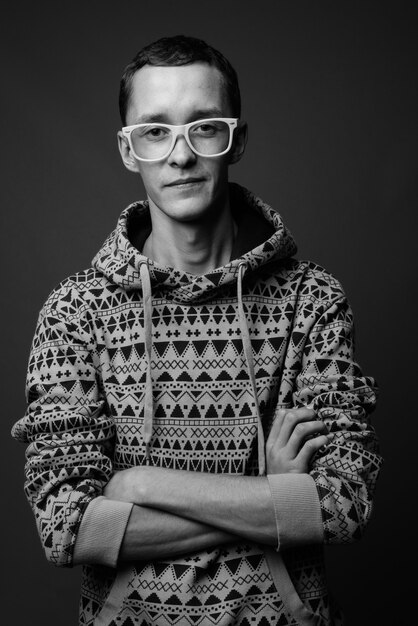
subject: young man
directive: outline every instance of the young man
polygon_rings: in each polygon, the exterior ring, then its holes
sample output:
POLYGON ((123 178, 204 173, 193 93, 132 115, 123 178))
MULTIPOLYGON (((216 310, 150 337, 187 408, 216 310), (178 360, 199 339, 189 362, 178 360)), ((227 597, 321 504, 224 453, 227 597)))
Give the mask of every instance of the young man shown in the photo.
POLYGON ((161 40, 142 50, 124 72, 120 99, 123 129, 117 134, 123 165, 142 176, 148 199, 128 207, 88 270, 71 277, 54 290, 41 312, 32 350, 28 378, 28 411, 14 429, 14 437, 29 443, 26 489, 48 559, 58 565, 84 565, 79 624, 198 624, 335 624, 339 621, 327 595, 322 556, 322 544, 359 539, 370 515, 372 494, 380 463, 375 436, 368 417, 375 404, 374 380, 364 377, 353 359, 352 314, 339 283, 320 267, 294 259, 295 245, 278 214, 244 188, 228 183, 229 166, 241 159, 246 143, 246 124, 240 120, 240 98, 236 74, 224 57, 200 40, 181 36, 161 40))

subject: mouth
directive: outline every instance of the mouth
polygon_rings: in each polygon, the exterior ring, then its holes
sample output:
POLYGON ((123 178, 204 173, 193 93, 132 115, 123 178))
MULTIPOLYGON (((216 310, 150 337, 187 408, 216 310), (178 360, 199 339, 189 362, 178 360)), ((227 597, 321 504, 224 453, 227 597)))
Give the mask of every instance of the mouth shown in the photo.
POLYGON ((177 179, 171 182, 166 185, 168 187, 172 187, 181 189, 193 186, 203 182, 204 180, 203 178, 191 177, 187 178, 183 178, 177 179))

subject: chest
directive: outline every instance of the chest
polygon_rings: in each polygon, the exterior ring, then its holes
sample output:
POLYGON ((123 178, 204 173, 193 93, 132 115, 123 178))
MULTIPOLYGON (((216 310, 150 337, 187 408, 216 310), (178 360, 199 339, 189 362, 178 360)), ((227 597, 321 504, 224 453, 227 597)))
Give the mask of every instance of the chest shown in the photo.
MULTIPOLYGON (((153 301, 150 360, 153 400, 153 434, 151 444, 152 462, 164 467, 202 471, 245 473, 251 466, 257 431, 257 402, 267 431, 278 401, 292 323, 289 307, 255 297, 248 297, 244 304, 250 337, 257 394, 255 399, 245 355, 236 301, 228 298, 197 306, 184 306, 157 299, 153 301)), ((145 350, 146 341, 142 306, 129 304, 100 316, 100 332, 99 369, 105 398, 116 425, 115 464, 124 467, 143 463, 142 429, 149 358, 145 350)))

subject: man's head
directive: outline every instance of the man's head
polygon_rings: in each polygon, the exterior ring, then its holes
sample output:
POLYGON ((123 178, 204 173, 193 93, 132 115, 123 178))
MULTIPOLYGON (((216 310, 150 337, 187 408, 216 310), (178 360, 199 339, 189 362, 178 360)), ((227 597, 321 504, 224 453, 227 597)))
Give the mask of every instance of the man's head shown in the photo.
POLYGON ((225 88, 231 109, 231 116, 239 118, 241 114, 241 99, 237 74, 227 59, 218 51, 200 39, 181 35, 173 37, 162 38, 139 51, 130 63, 126 67, 121 79, 119 97, 119 107, 122 125, 127 125, 127 114, 132 93, 132 80, 135 73, 146 65, 174 67, 196 63, 205 63, 218 69, 222 76, 225 88))
POLYGON ((193 136, 180 126, 215 118, 238 118, 240 111, 240 97, 236 73, 223 56, 205 43, 193 38, 180 36, 160 40, 144 48, 127 67, 121 82, 120 106, 123 123, 130 127, 135 126, 135 135, 140 146, 145 142, 147 146, 145 154, 135 148, 128 130, 118 132, 119 147, 124 164, 131 171, 140 173, 150 202, 151 211, 177 221, 188 221, 199 220, 225 205, 228 193, 228 167, 239 160, 245 148, 246 136, 246 125, 242 122, 232 131, 233 126, 227 126, 226 135, 231 131, 231 144, 229 150, 226 143, 210 154, 204 151, 209 142, 201 149, 201 137, 205 141, 212 131, 212 124, 197 124, 193 136), (159 151, 163 144, 168 146, 168 151, 159 151), (151 144, 153 152, 148 155, 148 148, 151 144), (155 150, 159 156, 155 160, 155 150), (178 128, 170 129, 170 125, 178 128))

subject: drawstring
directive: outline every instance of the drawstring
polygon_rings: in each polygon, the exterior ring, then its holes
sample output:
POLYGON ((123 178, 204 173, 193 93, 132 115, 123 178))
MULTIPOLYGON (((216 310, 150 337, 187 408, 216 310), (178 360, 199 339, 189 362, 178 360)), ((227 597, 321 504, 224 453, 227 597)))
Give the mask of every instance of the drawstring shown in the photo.
POLYGON ((247 266, 245 262, 240 262, 238 269, 237 288, 238 304, 239 320, 243 346, 244 353, 249 373, 257 415, 258 427, 258 455, 259 475, 264 475, 266 470, 264 434, 262 424, 257 395, 257 391, 252 350, 247 321, 244 309, 242 295, 242 282, 247 266))
POLYGON ((142 288, 144 319, 144 326, 145 350, 147 361, 146 381, 145 390, 145 395, 144 418, 142 432, 145 445, 146 464, 149 465, 150 461, 150 442, 152 434, 153 424, 153 398, 151 368, 152 336, 152 297, 150 275, 149 276, 148 264, 145 262, 140 264, 140 273, 142 288))

